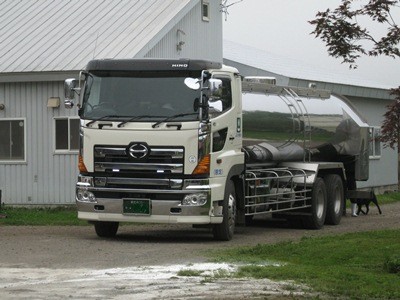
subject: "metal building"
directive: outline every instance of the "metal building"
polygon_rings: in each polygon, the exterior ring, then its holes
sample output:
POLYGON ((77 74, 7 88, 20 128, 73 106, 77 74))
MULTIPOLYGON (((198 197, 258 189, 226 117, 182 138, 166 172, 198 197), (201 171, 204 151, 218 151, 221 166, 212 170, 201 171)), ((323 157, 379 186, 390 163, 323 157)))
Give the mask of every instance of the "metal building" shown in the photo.
POLYGON ((42 205, 74 203, 74 190, 77 173, 78 126, 79 122, 76 109, 66 110, 63 105, 63 81, 70 77, 76 77, 90 59, 97 58, 167 57, 172 58, 187 57, 222 61, 222 19, 220 11, 220 1, 198 0, 122 0, 118 1, 72 0, 68 1, 60 0, 22 1, 2 0, 0 4, 0 190, 2 190, 2 202, 14 205, 22 205, 37 204, 42 205))

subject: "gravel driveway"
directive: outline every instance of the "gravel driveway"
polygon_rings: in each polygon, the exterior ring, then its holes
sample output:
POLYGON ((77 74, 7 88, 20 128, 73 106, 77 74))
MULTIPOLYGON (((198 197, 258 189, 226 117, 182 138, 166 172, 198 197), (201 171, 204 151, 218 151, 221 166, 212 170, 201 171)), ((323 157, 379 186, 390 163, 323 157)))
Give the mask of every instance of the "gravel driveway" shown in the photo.
MULTIPOLYGON (((250 245, 300 239, 305 236, 317 236, 391 228, 400 228, 400 202, 382 206, 383 215, 379 215, 375 206, 371 205, 369 215, 355 218, 349 216, 343 217, 340 226, 326 226, 321 230, 292 229, 284 222, 267 217, 254 220, 253 226, 237 228, 234 238, 231 242, 215 242, 209 229, 195 229, 186 225, 125 225, 120 227, 117 237, 111 240, 101 239, 97 237, 92 226, 71 227, 65 226, 38 227, 22 226, 0 226, 0 299, 17 299, 32 298, 36 299, 93 298, 132 299, 133 294, 138 299, 154 299, 158 298, 183 299, 221 298, 226 299, 264 296, 284 293, 289 283, 274 283, 267 280, 262 281, 230 280, 214 280, 210 282, 204 282, 204 276, 185 277, 177 276, 177 272, 182 269, 194 268, 200 272, 215 272, 221 269, 231 271, 234 266, 224 265, 204 264, 207 260, 206 253, 211 250, 237 246, 250 245)), ((289 282, 291 293, 303 292, 301 287, 295 287, 289 282)))

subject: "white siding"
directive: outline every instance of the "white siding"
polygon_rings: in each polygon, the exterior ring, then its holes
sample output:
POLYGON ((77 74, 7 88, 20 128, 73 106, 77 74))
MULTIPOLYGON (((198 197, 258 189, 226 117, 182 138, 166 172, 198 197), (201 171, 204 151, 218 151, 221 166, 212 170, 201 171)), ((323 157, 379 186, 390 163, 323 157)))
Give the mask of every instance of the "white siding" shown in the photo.
POLYGON ((172 58, 190 58, 205 59, 215 61, 222 62, 222 17, 219 8, 220 1, 210 1, 210 21, 206 22, 202 20, 201 4, 200 2, 181 20, 170 30, 168 34, 157 43, 144 57, 172 58), (180 41, 184 42, 181 52, 177 50, 177 45, 180 41))
POLYGON ((74 188, 77 176, 77 155, 69 154, 64 155, 54 154, 53 144, 54 134, 54 117, 72 115, 76 114, 76 110, 64 110, 62 103, 60 108, 47 108, 47 101, 49 97, 59 97, 63 99, 63 82, 37 83, 0 83, 0 103, 5 103, 6 109, 0 112, 0 118, 16 118, 20 117, 26 119, 26 164, 14 164, 0 163, 0 188, 2 192, 2 201, 7 204, 62 204, 74 202, 74 188))
MULTIPOLYGON (((358 183, 358 187, 375 187, 391 185, 398 185, 398 166, 397 162, 398 160, 397 151, 389 148, 384 149, 382 143, 382 153, 380 158, 370 160, 369 179, 367 182, 362 182, 358 183)), ((368 125, 379 127, 381 126, 383 119, 383 115, 386 111, 386 106, 391 102, 387 101, 377 101, 373 99, 351 97, 350 100, 368 121, 368 125)))

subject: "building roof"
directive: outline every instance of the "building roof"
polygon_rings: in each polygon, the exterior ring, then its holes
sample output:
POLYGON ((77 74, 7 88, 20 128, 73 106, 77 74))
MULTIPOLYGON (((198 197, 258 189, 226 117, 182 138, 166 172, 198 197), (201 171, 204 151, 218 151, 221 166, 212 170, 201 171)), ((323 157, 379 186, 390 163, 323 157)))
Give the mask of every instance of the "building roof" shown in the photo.
POLYGON ((224 59, 240 63, 252 67, 287 77, 293 79, 307 80, 312 82, 314 81, 345 85, 371 88, 388 90, 394 87, 346 74, 324 69, 319 66, 315 66, 293 59, 281 56, 262 50, 225 40, 224 39, 223 47, 224 45, 223 53, 224 59))
POLYGON ((36 1, 18 0, 0 0, 0 73, 50 72, 55 71, 81 70, 89 60, 95 58, 130 58, 143 56, 150 46, 154 45, 191 9, 197 4, 199 0, 120 0, 116 1, 112 0, 44 0, 36 1))

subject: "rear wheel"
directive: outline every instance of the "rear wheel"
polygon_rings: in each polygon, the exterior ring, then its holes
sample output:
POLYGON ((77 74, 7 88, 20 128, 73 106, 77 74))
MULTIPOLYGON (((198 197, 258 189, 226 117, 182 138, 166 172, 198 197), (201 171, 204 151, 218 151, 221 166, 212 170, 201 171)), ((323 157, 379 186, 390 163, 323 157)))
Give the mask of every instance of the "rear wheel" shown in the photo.
POLYGON ((235 189, 234 185, 232 181, 228 181, 227 184, 226 193, 224 198, 223 207, 223 220, 221 224, 215 224, 213 227, 213 234, 215 239, 223 241, 228 241, 232 239, 234 233, 236 218, 236 198, 235 189))
POLYGON ((343 182, 340 176, 335 174, 332 174, 325 177, 325 181, 327 193, 327 201, 326 224, 334 225, 338 225, 340 222, 343 214, 344 204, 344 191, 343 182))
POLYGON ((310 229, 321 229, 325 223, 327 204, 327 193, 325 184, 322 178, 318 177, 315 181, 312 188, 311 197, 311 214, 303 219, 304 223, 304 227, 310 229))
POLYGON ((119 222, 108 222, 96 221, 94 224, 95 229, 96 233, 99 237, 110 238, 115 237, 116 234, 118 230, 119 224, 119 222))

